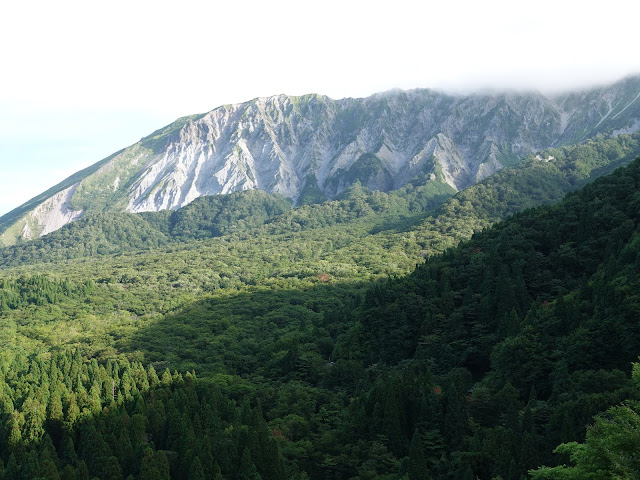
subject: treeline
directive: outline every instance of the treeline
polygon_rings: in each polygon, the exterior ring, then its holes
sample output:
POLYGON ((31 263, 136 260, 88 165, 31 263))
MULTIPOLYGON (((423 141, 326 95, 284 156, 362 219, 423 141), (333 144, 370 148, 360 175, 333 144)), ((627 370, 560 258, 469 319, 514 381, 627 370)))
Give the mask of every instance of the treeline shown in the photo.
POLYGON ((44 237, 22 244, 0 249, 0 266, 13 266, 44 262, 63 262, 71 259, 162 248, 175 244, 234 235, 250 235, 265 238, 274 235, 329 226, 349 224, 364 217, 371 223, 377 216, 410 214, 409 207, 414 212, 440 202, 449 196, 443 193, 437 195, 423 185, 411 186, 413 193, 409 199, 404 199, 399 193, 393 196, 378 192, 370 192, 357 184, 338 201, 327 202, 321 205, 305 206, 292 210, 290 201, 281 196, 269 194, 259 190, 251 190, 224 195, 200 197, 180 210, 138 214, 122 213, 110 213, 94 214, 66 226, 44 237))
POLYGON ((185 376, 167 369, 159 377, 152 365, 145 368, 138 362, 118 360, 101 363, 84 358, 77 352, 54 353, 50 358, 16 356, 10 360, 4 359, 0 369, 0 421, 3 427, 0 436, 0 477, 4 480, 41 479, 112 480, 124 479, 159 480, 172 478, 193 480, 232 478, 246 480, 260 478, 282 479, 299 478, 300 472, 286 470, 272 432, 265 423, 259 401, 252 406, 247 398, 238 404, 210 382, 199 381, 188 371, 185 376))
MULTIPOLYGON (((397 243, 411 242, 424 255, 437 254, 504 218, 526 208, 558 201, 568 192, 630 160, 640 153, 639 134, 594 139, 580 145, 545 151, 536 158, 532 157, 511 168, 507 168, 452 197, 455 191, 443 181, 425 176, 417 177, 400 189, 387 193, 368 190, 357 182, 335 200, 292 208, 290 202, 283 197, 256 190, 199 198, 180 210, 141 214, 113 213, 94 213, 46 236, 24 244, 0 249, 0 266, 13 266, 45 262, 64 262, 72 259, 154 249, 164 249, 174 244, 214 238, 252 235, 263 238, 294 232, 340 226, 344 228, 327 233, 347 238, 352 242, 364 234, 388 231, 395 234, 397 243)), ((415 255, 414 261, 420 261, 420 255, 415 255)))
POLYGON ((6 311, 21 308, 27 305, 33 305, 40 306, 46 304, 54 304, 59 302, 63 297, 75 297, 80 296, 84 297, 94 292, 95 288, 95 283, 90 278, 80 285, 74 284, 67 279, 60 280, 41 275, 27 276, 23 275, 15 279, 4 278, 0 279, 0 315, 6 311))
POLYGON ((200 197, 181 210, 138 214, 124 213, 109 213, 93 214, 68 225, 46 236, 23 244, 0 249, 0 265, 12 266, 43 262, 61 262, 71 259, 99 255, 110 255, 129 251, 146 250, 164 246, 177 241, 188 241, 217 237, 238 230, 244 230, 261 225, 270 218, 283 213, 291 208, 290 202, 281 196, 273 195, 257 190, 252 190, 225 195, 200 197))

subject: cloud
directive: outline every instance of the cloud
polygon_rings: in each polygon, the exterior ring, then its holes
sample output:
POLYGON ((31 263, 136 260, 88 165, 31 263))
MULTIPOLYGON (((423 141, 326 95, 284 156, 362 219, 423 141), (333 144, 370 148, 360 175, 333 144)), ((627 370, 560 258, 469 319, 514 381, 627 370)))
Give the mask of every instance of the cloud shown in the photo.
POLYGON ((288 1, 207 2, 190 0, 177 4, 147 1, 103 3, 67 1, 28 3, 10 2, 6 18, 12 18, 0 32, 2 44, 13 46, 4 53, 0 93, 36 105, 51 105, 61 108, 88 106, 104 109, 109 107, 169 111, 176 116, 205 111, 224 103, 239 102, 263 95, 321 93, 336 97, 365 95, 388 88, 442 87, 483 83, 495 86, 568 86, 585 82, 584 73, 607 81, 640 68, 640 58, 629 50, 636 42, 635 16, 621 14, 629 5, 622 0, 612 0, 602 7, 541 0, 535 3, 498 1, 421 2, 398 0, 393 2, 335 1, 302 4, 288 1))
MULTIPOLYGON (((625 0, 609 0, 606 6, 542 0, 533 3, 501 0, 443 2, 330 0, 319 3, 282 0, 233 2, 142 0, 104 3, 75 0, 37 0, 4 4, 0 43, 9 46, 3 50, 0 84, 0 191, 12 190, 5 173, 17 161, 30 167, 23 177, 11 177, 26 191, 33 191, 34 178, 45 164, 67 165, 78 160, 94 162, 181 116, 210 110, 222 104, 282 93, 292 94, 321 93, 335 98, 364 96, 393 88, 430 88, 465 90, 489 87, 555 90, 613 81, 630 73, 640 73, 640 56, 633 54, 637 39, 636 17, 625 0)), ((19 195, 14 190, 7 198, 19 195)))

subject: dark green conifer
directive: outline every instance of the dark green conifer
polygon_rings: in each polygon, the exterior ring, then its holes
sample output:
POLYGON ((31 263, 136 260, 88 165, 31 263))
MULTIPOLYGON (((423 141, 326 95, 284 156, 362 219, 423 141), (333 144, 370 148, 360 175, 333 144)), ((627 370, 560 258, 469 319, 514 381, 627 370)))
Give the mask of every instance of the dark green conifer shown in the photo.
POLYGON ((76 469, 76 479, 79 480, 90 480, 89 470, 87 465, 85 461, 83 460, 82 460, 78 462, 78 465, 76 469))
POLYGON ((205 480, 205 475, 203 467, 201 462, 199 456, 195 456, 192 461, 190 466, 188 475, 187 480, 205 480))
POLYGON ((150 387, 154 387, 158 385, 160 382, 160 380, 154 367, 150 364, 149 365, 147 369, 147 376, 150 387))
POLYGON ((66 464, 62 470, 61 480, 77 480, 76 473, 76 472, 73 467, 69 464, 66 464))
POLYGON ((150 448, 146 448, 143 453, 140 466, 139 480, 156 480, 160 478, 160 474, 153 450, 150 448))
POLYGON ((20 468, 19 467, 14 453, 11 453, 8 460, 6 468, 5 468, 3 480, 21 480, 20 468))
POLYGON ((62 443, 61 458, 64 463, 68 464, 75 465, 77 461, 77 455, 72 437, 67 432, 63 433, 62 443))
POLYGON ((411 441, 408 460, 406 467, 409 480, 426 480, 431 477, 428 474, 428 465, 425 456, 422 443, 422 439, 419 431, 416 429, 411 441))
POLYGON ((242 455, 240 462, 240 466, 238 472, 238 480, 263 480, 257 469, 251 458, 250 452, 248 448, 245 448, 242 455))
POLYGON ((222 472, 220 466, 217 461, 214 463, 212 479, 215 480, 223 480, 223 477, 222 472))
POLYGON ((100 475, 101 480, 123 480, 123 475, 121 466, 117 458, 113 456, 109 456, 107 460, 101 476, 100 475))
POLYGON ((41 467, 37 452, 36 450, 32 450, 27 453, 25 462, 22 466, 22 476, 25 480, 28 479, 35 479, 41 476, 41 467))
POLYGON ((158 480, 170 480, 170 467, 167 456, 164 451, 158 451, 155 453, 156 463, 159 474, 158 480))

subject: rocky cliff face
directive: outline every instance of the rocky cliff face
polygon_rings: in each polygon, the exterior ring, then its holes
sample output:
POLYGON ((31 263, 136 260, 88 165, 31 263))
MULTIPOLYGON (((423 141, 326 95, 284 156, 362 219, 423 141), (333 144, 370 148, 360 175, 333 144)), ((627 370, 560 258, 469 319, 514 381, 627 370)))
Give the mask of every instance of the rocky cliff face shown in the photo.
POLYGON ((553 97, 536 94, 481 94, 457 96, 429 90, 395 91, 377 94, 367 98, 334 100, 317 94, 300 97, 279 96, 255 99, 246 103, 222 106, 204 114, 181 119, 104 161, 74 185, 62 185, 55 198, 43 199, 38 210, 27 212, 21 217, 11 213, 0 219, 0 243, 11 244, 19 237, 28 238, 47 233, 91 211, 120 210, 138 212, 180 208, 199 196, 226 193, 247 189, 258 189, 281 194, 298 203, 305 188, 318 190, 330 199, 358 181, 372 189, 389 190, 398 188, 416 176, 427 175, 435 182, 445 182, 458 191, 481 180, 508 164, 514 163, 526 155, 548 147, 578 142, 598 134, 630 133, 640 129, 640 77, 632 77, 610 86, 553 97))

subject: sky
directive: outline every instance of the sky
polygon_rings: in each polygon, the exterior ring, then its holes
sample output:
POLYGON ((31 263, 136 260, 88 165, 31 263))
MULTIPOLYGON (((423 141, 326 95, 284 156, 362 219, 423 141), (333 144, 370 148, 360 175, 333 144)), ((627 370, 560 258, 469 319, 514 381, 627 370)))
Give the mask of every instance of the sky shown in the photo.
POLYGON ((429 88, 465 92, 488 88, 553 92, 607 83, 640 72, 637 29, 640 6, 631 0, 610 0, 606 2, 473 0, 424 1, 326 0, 319 2, 281 1, 214 1, 114 0, 107 2, 33 0, 29 2, 1 2, 0 17, 0 216, 79 170, 127 146, 181 116, 204 112, 223 104, 246 101, 262 95, 322 93, 333 98, 362 97, 393 88, 429 88))

